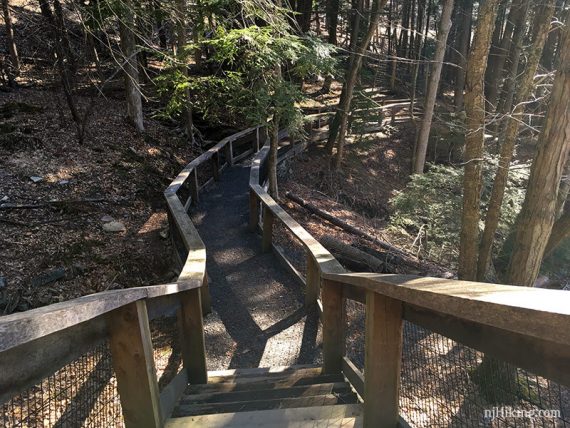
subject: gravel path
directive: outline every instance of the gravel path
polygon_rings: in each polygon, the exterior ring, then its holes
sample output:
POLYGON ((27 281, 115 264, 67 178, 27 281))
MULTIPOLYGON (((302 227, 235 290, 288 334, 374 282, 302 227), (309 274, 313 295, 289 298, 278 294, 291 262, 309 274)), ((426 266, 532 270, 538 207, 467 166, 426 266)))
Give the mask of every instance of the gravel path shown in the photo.
POLYGON ((199 204, 192 211, 191 216, 207 248, 207 264, 213 312, 205 318, 206 345, 209 370, 232 368, 281 366, 296 364, 320 363, 321 358, 319 325, 316 311, 307 314, 303 305, 303 291, 295 280, 282 266, 272 253, 262 254, 260 235, 248 231, 249 197, 248 193, 249 165, 237 165, 225 171, 221 176, 221 180, 203 194, 199 204))

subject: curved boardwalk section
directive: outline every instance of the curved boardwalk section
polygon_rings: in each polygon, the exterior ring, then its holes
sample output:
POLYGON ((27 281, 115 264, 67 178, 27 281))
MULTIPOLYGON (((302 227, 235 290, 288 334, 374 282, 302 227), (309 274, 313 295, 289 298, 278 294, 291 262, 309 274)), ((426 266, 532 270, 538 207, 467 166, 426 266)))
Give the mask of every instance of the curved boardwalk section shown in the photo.
POLYGON ((250 169, 247 164, 233 166, 227 170, 208 192, 202 193, 200 203, 192 209, 191 216, 206 247, 207 253, 207 270, 209 278, 213 313, 205 319, 205 329, 209 369, 281 366, 297 364, 315 363, 320 359, 317 344, 318 319, 316 311, 312 310, 307 313, 303 304, 304 294, 299 282, 286 270, 271 252, 262 253, 260 236, 248 230, 249 197, 248 188, 250 169))

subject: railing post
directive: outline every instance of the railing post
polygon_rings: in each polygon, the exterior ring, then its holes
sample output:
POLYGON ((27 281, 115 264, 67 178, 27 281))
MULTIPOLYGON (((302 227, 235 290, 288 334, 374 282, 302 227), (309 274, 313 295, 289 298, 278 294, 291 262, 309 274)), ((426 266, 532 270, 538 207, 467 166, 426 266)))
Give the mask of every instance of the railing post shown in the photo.
POLYGON ((399 419, 399 392, 402 344, 402 302, 368 290, 366 301, 365 354, 364 420, 364 428, 389 427, 397 427, 399 419))
POLYGON ((250 189, 249 202, 250 203, 249 210, 250 217, 249 220, 249 227, 250 231, 255 231, 259 221, 259 203, 257 195, 253 189, 250 189))
POLYGON ((121 403, 126 428, 157 428, 162 426, 159 393, 148 317, 145 300, 139 300, 122 307, 110 313, 108 326, 110 334, 110 345, 112 356, 112 363, 117 379, 117 387, 121 403))
POLYGON ((213 155, 211 159, 212 164, 213 176, 215 181, 219 181, 220 179, 220 161, 219 152, 216 151, 213 155))
POLYGON ((315 261, 309 252, 307 255, 306 281, 305 300, 305 306, 310 306, 316 304, 318 298, 320 293, 320 270, 318 265, 315 261))
POLYGON ((272 247, 272 233, 274 218, 273 214, 270 209, 266 206, 264 206, 263 211, 263 221, 262 252, 269 252, 272 247))
POLYGON ((201 299, 201 306, 203 314, 207 314, 211 313, 211 298, 209 290, 209 285, 208 278, 207 274, 205 274, 202 286, 200 289, 201 299))
POLYGON ((230 140, 225 146, 224 151, 225 149, 225 154, 228 165, 231 166, 233 165, 233 152, 232 141, 230 140))
POLYGON ((326 374, 340 373, 342 368, 342 359, 345 353, 345 308, 342 290, 342 284, 334 281, 322 280, 322 294, 323 314, 322 318, 323 338, 323 372, 326 374))
POLYGON ((181 345, 183 365, 186 371, 188 382, 192 384, 203 384, 207 383, 207 375, 204 334, 203 325, 203 319, 200 289, 191 289, 180 293, 180 298, 181 308, 179 314, 179 321, 181 341, 181 345))
POLYGON ((256 151, 257 153, 260 149, 260 129, 259 125, 256 129, 256 138, 255 143, 256 151))
POLYGON ((190 178, 190 187, 191 191, 192 203, 194 205, 198 203, 199 199, 199 190, 197 173, 197 169, 195 168, 191 172, 192 176, 190 178))

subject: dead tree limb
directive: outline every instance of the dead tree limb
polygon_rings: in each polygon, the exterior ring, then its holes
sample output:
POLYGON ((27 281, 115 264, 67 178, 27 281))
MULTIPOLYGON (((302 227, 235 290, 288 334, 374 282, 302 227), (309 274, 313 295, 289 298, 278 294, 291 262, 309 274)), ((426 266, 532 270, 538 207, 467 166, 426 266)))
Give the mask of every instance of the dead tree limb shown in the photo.
POLYGON ((301 198, 288 192, 284 195, 289 199, 316 215, 328 221, 334 225, 354 235, 361 237, 374 243, 384 249, 403 256, 413 258, 413 256, 404 252, 400 249, 367 233, 360 229, 349 224, 344 221, 337 218, 325 211, 307 202, 301 198))

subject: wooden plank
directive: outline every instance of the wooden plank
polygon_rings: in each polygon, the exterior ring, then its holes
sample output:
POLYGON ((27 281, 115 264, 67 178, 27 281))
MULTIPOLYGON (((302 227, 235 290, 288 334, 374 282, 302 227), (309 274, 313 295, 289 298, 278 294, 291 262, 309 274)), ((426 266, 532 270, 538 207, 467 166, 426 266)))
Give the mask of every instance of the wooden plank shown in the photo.
POLYGON ((262 401, 268 399, 291 398, 339 393, 352 392, 350 385, 345 382, 337 382, 335 383, 314 384, 297 386, 297 385, 286 388, 277 388, 259 389, 224 392, 215 392, 199 394, 183 395, 180 400, 181 404, 219 403, 226 402, 262 401))
POLYGON ((280 366, 267 367, 245 368, 211 371, 208 372, 208 383, 232 381, 253 377, 258 377, 262 376, 269 377, 281 377, 293 374, 313 375, 317 376, 321 374, 322 370, 320 366, 312 364, 308 364, 304 365, 280 366))
POLYGON ((368 428, 385 427, 396 427, 399 421, 399 413, 398 408, 399 398, 400 373, 402 350, 402 302, 381 295, 370 291, 367 296, 365 338, 365 372, 364 395, 364 427, 368 428))
POLYGON ((163 422, 170 417, 180 398, 182 396, 187 385, 187 378, 186 371, 182 368, 174 378, 163 390, 160 394, 160 403, 161 413, 163 417, 163 422))
POLYGON ((285 269, 287 269, 298 283, 300 285, 305 288, 305 279, 301 273, 297 270, 289 260, 285 254, 284 250, 278 245, 272 244, 272 248, 274 253, 285 269))
POLYGON ((360 416, 362 412, 360 404, 350 404, 346 405, 322 406, 304 408, 286 409, 280 409, 264 411, 229 413, 191 417, 173 418, 168 420, 166 424, 166 428, 178 428, 201 427, 215 428, 228 427, 275 427, 302 426, 300 422, 307 422, 331 419, 330 420, 351 418, 360 416))
POLYGON ((274 218, 273 214, 270 210, 265 207, 263 211, 263 224, 262 247, 262 252, 267 252, 271 250, 272 246, 272 237, 274 218))
POLYGON ((152 428, 158 428, 162 426, 159 393, 156 372, 154 363, 151 337, 145 301, 136 301, 109 314, 109 321, 110 343, 113 365, 117 379, 117 387, 120 397, 125 425, 128 428, 152 428))
POLYGON ((293 408, 298 408, 314 406, 322 406, 340 404, 355 403, 357 400, 356 396, 351 390, 351 392, 294 398, 283 398, 249 401, 214 403, 192 404, 191 405, 181 404, 174 410, 173 416, 185 416, 210 414, 215 413, 238 412, 248 411, 293 408))
POLYGON ((404 304, 404 318, 409 321, 450 338, 469 347, 479 350, 500 360, 507 361, 517 367, 528 370, 535 374, 546 378, 563 385, 570 386, 570 373, 568 366, 570 359, 570 346, 555 343, 515 333, 478 323, 458 319, 454 317, 419 308, 412 305, 404 304))
POLYGON ((256 195, 254 191, 250 189, 249 196, 249 230, 254 232, 259 221, 259 202, 256 195))
POLYGON ((0 318, 0 352, 19 346, 50 334, 58 332, 87 321, 91 320, 132 302, 147 297, 147 290, 143 288, 133 288, 124 290, 107 291, 27 311, 4 316, 0 318))
POLYGON ((170 294, 147 300, 147 309, 149 320, 165 316, 168 317, 172 317, 176 315, 176 313, 180 306, 179 298, 174 294, 170 294))
POLYGON ((234 163, 236 163, 243 159, 247 158, 247 157, 252 155, 254 152, 254 150, 253 149, 249 149, 234 158, 234 163))
POLYGON ((220 179, 220 156, 219 152, 217 152, 212 156, 211 160, 211 164, 213 172, 213 176, 215 181, 219 181, 220 179))
POLYGON ((67 328, 7 350, 0 353, 0 405, 16 395, 37 384, 64 366, 90 351, 105 340, 107 336, 107 327, 105 317, 101 316, 67 328))
POLYGON ((327 374, 334 373, 340 373, 342 369, 342 358, 345 353, 345 331, 346 317, 345 304, 342 293, 342 284, 331 281, 323 281, 322 286, 322 294, 323 314, 322 318, 323 342, 323 372, 327 374))
POLYGON ((190 188, 192 201, 192 205, 196 205, 199 201, 199 186, 198 182, 197 169, 195 168, 192 172, 190 179, 190 188))
POLYGON ((244 391, 253 391, 271 389, 281 389, 296 386, 319 384, 319 383, 342 382, 345 380, 342 374, 324 375, 315 376, 298 374, 292 374, 288 376, 272 377, 253 377, 242 379, 236 382, 230 382, 210 383, 203 385, 190 385, 185 392, 188 394, 199 394, 244 391))
POLYGON ((350 383, 361 397, 364 397, 364 377, 363 373, 359 370, 349 358, 345 356, 342 360, 342 371, 350 383))
POLYGON ((191 290, 180 294, 181 309, 180 314, 181 345, 183 364, 187 372, 188 382, 195 384, 207 383, 207 374, 203 322, 201 296, 199 290, 191 290))
POLYGON ((318 264, 313 257, 313 255, 309 253, 306 258, 306 280, 305 303, 306 306, 311 306, 315 304, 320 296, 321 277, 318 264))
POLYGON ((201 298, 202 314, 204 316, 211 313, 211 297, 209 289, 209 280, 206 272, 203 279, 202 286, 200 289, 201 298))
POLYGON ((553 290, 514 286, 402 275, 382 274, 327 274, 326 278, 356 286, 423 308, 462 319, 565 345, 570 345, 570 293, 563 290, 553 290))

